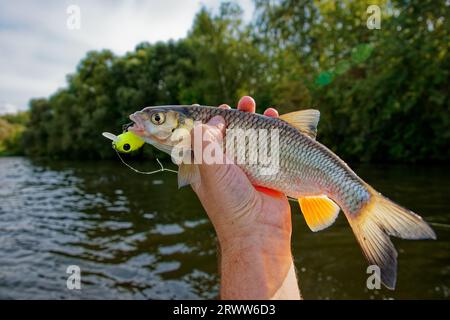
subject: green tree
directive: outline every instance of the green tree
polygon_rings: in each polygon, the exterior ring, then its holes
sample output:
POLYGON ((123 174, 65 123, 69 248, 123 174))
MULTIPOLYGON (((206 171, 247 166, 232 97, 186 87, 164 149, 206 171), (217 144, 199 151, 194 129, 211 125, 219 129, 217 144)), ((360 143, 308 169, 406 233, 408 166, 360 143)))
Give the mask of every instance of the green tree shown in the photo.
POLYGON ((278 104, 292 109, 307 105, 319 108, 322 114, 318 138, 346 159, 360 161, 417 161, 449 159, 449 101, 448 92, 449 82, 449 25, 450 9, 448 3, 429 1, 378 1, 382 14, 382 30, 371 30, 366 27, 367 14, 366 9, 374 1, 304 1, 284 0, 273 2, 257 1, 258 15, 257 26, 275 63, 278 79, 274 87, 281 95, 275 97, 278 104))
POLYGON ((269 61, 259 46, 258 40, 254 35, 253 30, 250 25, 245 25, 242 20, 242 11, 240 7, 232 3, 225 3, 221 5, 219 13, 215 16, 204 7, 195 18, 192 29, 188 36, 187 40, 195 54, 195 66, 199 76, 193 84, 194 91, 199 95, 197 102, 210 105, 216 105, 222 103, 234 104, 240 96, 247 94, 254 96, 260 105, 268 105, 271 101, 270 78, 268 72, 269 61))
MULTIPOLYGON (((256 18, 248 24, 244 24, 240 7, 232 3, 223 3, 216 14, 204 8, 199 11, 186 38, 176 41, 138 44, 133 51, 118 57, 110 51, 89 52, 80 62, 76 71, 67 77, 67 86, 45 99, 31 100, 30 113, 23 137, 23 149, 28 155, 74 158, 105 158, 114 156, 110 144, 101 137, 102 131, 119 132, 131 113, 145 106, 171 104, 234 104, 241 95, 253 95, 261 109, 272 104, 278 106, 281 113, 311 107, 320 109, 319 139, 348 161, 444 161, 450 159, 449 92, 449 29, 450 5, 446 2, 410 0, 392 2, 385 0, 374 1, 286 0, 270 1, 256 0, 256 18), (366 27, 367 7, 372 4, 380 5, 382 14, 381 30, 371 30, 366 27)), ((155 151, 151 148, 146 148, 150 156, 155 151)))

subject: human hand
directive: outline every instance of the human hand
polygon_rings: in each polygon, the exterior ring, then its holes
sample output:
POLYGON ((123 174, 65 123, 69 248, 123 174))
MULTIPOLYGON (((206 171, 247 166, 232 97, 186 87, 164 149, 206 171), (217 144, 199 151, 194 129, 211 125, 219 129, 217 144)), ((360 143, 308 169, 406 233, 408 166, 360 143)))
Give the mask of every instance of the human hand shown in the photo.
MULTIPOLYGON (((235 164, 203 164, 199 165, 200 180, 192 185, 216 230, 221 249, 221 298, 245 298, 254 299, 281 298, 300 298, 296 281, 290 247, 291 223, 290 207, 286 196, 276 191, 260 187, 253 186, 243 171, 235 164)), ((202 125, 203 149, 210 143, 221 144, 226 125, 222 117, 214 117, 206 125, 202 125)), ((255 112, 256 106, 254 101, 251 97, 245 96, 238 102, 238 109, 244 112, 255 112)), ((264 115, 272 117, 278 117, 278 112, 272 108, 265 110, 264 115)), ((227 105, 221 105, 220 108, 231 108, 227 105)))

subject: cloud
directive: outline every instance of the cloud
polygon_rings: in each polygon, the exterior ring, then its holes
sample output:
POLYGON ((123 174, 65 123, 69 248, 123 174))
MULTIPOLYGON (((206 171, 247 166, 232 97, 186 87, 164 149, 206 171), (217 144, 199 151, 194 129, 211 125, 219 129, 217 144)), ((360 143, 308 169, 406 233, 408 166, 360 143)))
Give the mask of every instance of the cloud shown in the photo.
POLYGON ((8 114, 17 112, 18 109, 17 106, 13 105, 9 103, 3 102, 5 101, 0 101, 0 114, 8 114))
MULTIPOLYGON (((72 1, 31 1, 16 0, 0 2, 0 113, 26 109, 29 99, 35 97, 45 97, 65 85, 65 78, 68 73, 74 72, 77 64, 87 51, 107 48, 119 55, 134 49, 137 43, 145 41, 152 42, 183 38, 190 28, 194 17, 202 5, 215 10, 219 8, 221 0, 191 0, 107 1, 90 1, 86 0, 72 1), (68 30, 67 25, 68 14, 66 9, 70 5, 76 5, 80 8, 81 18, 81 28, 77 30, 68 30)), ((238 1, 244 10, 246 21, 250 20, 253 10, 252 0, 238 1)))

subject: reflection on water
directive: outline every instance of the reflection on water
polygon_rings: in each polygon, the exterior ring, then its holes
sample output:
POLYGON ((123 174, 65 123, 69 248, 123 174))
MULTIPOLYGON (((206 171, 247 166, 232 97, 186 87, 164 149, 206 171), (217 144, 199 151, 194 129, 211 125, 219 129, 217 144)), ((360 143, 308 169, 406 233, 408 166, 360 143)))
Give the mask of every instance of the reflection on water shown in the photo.
MULTIPOLYGON (((117 162, 35 162, 22 158, 0 158, 0 298, 47 298, 176 299, 216 298, 218 294, 217 251, 214 232, 198 200, 189 188, 177 189, 175 174, 163 173, 150 176, 137 175, 117 162), (79 265, 82 273, 82 290, 68 290, 66 268, 70 265, 79 265)), ((342 214, 335 225, 319 233, 312 233, 307 228, 296 204, 292 206, 294 224, 293 248, 301 289, 305 298, 312 299, 448 298, 450 294, 450 200, 448 192, 450 185, 450 172, 443 167, 411 166, 372 166, 356 167, 358 173, 382 192, 405 206, 419 213, 432 224, 438 235, 438 241, 415 241, 395 240, 400 255, 397 291, 366 289, 366 264, 345 219, 342 214)), ((153 166, 141 164, 141 169, 152 170, 153 166)))

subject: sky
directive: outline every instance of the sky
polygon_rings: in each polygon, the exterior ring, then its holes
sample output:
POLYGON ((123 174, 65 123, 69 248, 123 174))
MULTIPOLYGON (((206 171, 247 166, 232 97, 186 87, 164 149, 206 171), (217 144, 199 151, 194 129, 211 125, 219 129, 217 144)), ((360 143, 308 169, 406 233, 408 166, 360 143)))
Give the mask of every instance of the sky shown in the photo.
MULTIPOLYGON (((65 84, 66 74, 74 72, 77 64, 87 51, 107 48, 120 55, 133 50, 138 43, 145 41, 152 43, 157 41, 184 38, 191 26, 195 15, 203 5, 214 11, 219 8, 221 0, 158 0, 138 1, 102 0, 98 1, 80 0, 63 1, 53 0, 40 1, 30 0, 0 0, 0 114, 9 113, 27 109, 30 98, 47 97, 65 84), (79 7, 79 30, 76 23, 77 12, 70 10, 72 5, 79 7)), ((237 0, 244 11, 244 20, 249 21, 252 16, 254 7, 251 0, 237 0)))

